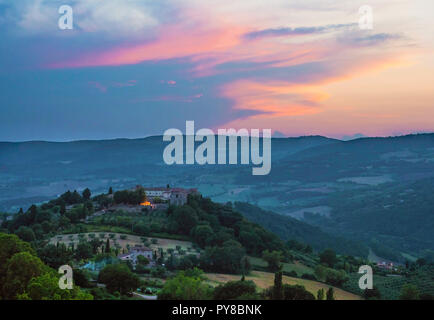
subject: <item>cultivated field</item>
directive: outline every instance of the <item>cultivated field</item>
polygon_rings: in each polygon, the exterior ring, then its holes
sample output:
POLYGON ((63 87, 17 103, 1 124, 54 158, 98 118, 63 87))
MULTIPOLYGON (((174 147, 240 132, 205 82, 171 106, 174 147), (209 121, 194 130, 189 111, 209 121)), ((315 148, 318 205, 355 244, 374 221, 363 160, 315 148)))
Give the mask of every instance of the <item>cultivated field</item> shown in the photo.
POLYGON ((146 240, 146 245, 152 249, 157 250, 161 248, 166 253, 168 249, 172 249, 176 250, 177 247, 189 254, 195 254, 199 253, 193 246, 192 242, 185 241, 151 237, 142 237, 128 234, 105 232, 88 232, 90 233, 70 234, 64 234, 55 236, 50 239, 50 244, 64 243, 68 246, 72 244, 75 246, 81 241, 90 241, 93 237, 101 240, 105 243, 109 239, 111 248, 115 248, 128 250, 128 247, 132 247, 136 245, 144 245, 144 240, 146 240))
MULTIPOLYGON (((318 290, 322 288, 327 291, 330 286, 319 282, 308 280, 283 276, 283 283, 293 285, 300 285, 304 286, 307 290, 316 296, 318 290)), ((252 271, 250 275, 245 278, 246 280, 250 280, 254 281, 257 286, 261 289, 265 289, 273 286, 274 282, 274 274, 272 273, 256 271, 252 271)), ((219 274, 213 273, 207 273, 206 276, 210 281, 212 283, 216 284, 225 283, 229 281, 235 281, 240 280, 240 276, 238 275, 219 274)), ((361 297, 338 288, 334 287, 335 297, 338 300, 360 300, 361 297)))

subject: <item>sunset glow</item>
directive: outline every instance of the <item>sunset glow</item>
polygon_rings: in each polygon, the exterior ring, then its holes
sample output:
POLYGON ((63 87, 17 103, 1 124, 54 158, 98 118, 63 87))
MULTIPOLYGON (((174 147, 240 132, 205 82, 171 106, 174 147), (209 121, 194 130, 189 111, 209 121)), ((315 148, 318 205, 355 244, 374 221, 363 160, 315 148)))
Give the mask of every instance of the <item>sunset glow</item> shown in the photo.
POLYGON ((0 132, 1 139, 30 139, 32 132, 37 132, 37 138, 61 140, 88 138, 136 137, 161 133, 169 127, 177 127, 187 119, 195 120, 202 127, 230 126, 252 128, 271 128, 286 135, 302 135, 319 134, 338 138, 356 133, 381 136, 430 131, 434 128, 433 86, 434 80, 434 39, 434 24, 429 14, 434 8, 433 1, 376 1, 373 10, 373 30, 360 30, 358 9, 366 3, 359 1, 291 1, 275 0, 265 3, 256 0, 239 2, 224 0, 210 8, 202 0, 164 1, 164 10, 157 4, 133 1, 105 1, 103 5, 81 0, 72 2, 75 25, 73 30, 58 30, 57 25, 56 1, 40 1, 32 5, 26 1, 17 5, 0 0, 0 31, 4 39, 3 48, 9 41, 20 48, 14 55, 2 54, 0 65, 0 80, 8 89, 8 100, 2 100, 2 117, 9 120, 0 132), (56 123, 37 120, 29 127, 27 119, 35 119, 36 112, 61 121, 56 123), (82 118, 86 112, 99 119, 99 123, 82 118), (9 136, 11 122, 20 134, 9 136), (22 94, 22 90, 33 91, 31 100, 22 94), (155 120, 162 111, 166 116, 155 120))

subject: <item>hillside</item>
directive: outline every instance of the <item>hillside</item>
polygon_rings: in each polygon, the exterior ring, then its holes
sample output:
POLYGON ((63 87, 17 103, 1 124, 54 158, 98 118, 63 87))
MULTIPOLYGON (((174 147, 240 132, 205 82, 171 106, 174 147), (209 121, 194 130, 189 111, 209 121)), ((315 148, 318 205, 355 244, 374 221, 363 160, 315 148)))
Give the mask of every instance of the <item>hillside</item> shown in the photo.
MULTIPOLYGON (((433 193, 433 184, 422 181, 434 175, 434 134, 419 134, 406 136, 379 138, 364 138, 348 141, 342 141, 316 136, 293 138, 273 138, 272 143, 272 170, 268 176, 252 176, 250 166, 168 166, 163 164, 162 153, 164 146, 161 137, 128 140, 82 141, 63 143, 37 142, 11 143, 0 143, 0 211, 17 212, 20 207, 27 208, 32 204, 47 201, 68 190, 82 191, 87 186, 95 193, 103 193, 111 186, 117 189, 125 189, 140 184, 149 186, 170 184, 185 187, 197 187, 202 194, 219 203, 234 202, 246 202, 261 208, 311 224, 321 229, 310 229, 306 224, 298 225, 295 221, 270 214, 274 219, 259 218, 260 224, 273 230, 285 239, 285 233, 321 248, 321 241, 341 249, 343 241, 335 240, 344 237, 362 241, 380 256, 402 261, 401 253, 416 257, 431 255, 434 232, 430 212, 433 204, 423 202, 424 193, 433 193), (395 209, 390 210, 388 198, 392 196, 407 202, 393 204, 395 209), (414 189, 413 195, 403 198, 398 195, 408 189, 414 189), (417 213, 419 219, 407 220, 413 211, 417 213), (372 199, 386 207, 372 204, 372 199), (419 182, 424 185, 422 190, 416 186, 419 182), (298 228, 307 232, 295 233, 298 228), (335 234, 332 238, 324 234, 335 234), (311 236, 316 232, 321 236, 311 236)), ((359 248, 356 253, 366 252, 366 248, 359 248)))
MULTIPOLYGON (((39 141, 14 143, 0 141, 0 210, 11 211, 17 211, 21 207, 28 207, 33 203, 48 200, 68 190, 82 190, 86 187, 90 187, 94 192, 105 192, 110 186, 120 189, 134 186, 138 184, 155 185, 164 185, 169 182, 174 185, 184 186, 200 184, 203 176, 211 175, 216 182, 222 173, 232 175, 236 173, 235 168, 224 168, 220 166, 168 166, 164 164, 162 156, 165 145, 161 136, 155 136, 142 139, 120 139, 112 140, 64 142, 60 143, 39 141)), ((273 139, 273 143, 277 147, 272 149, 272 158, 276 160, 304 149, 335 142, 335 140, 322 137, 307 137, 280 139, 273 139)))
MULTIPOLYGON (((327 290, 330 286, 320 282, 296 278, 285 276, 283 276, 283 283, 291 285, 301 285, 305 287, 307 291, 311 292, 314 296, 320 289, 327 290)), ((246 277, 246 280, 250 280, 254 282, 259 288, 263 290, 272 286, 274 279, 274 274, 266 272, 254 271, 251 276, 246 277)), ((238 280, 236 276, 232 275, 220 274, 215 274, 209 273, 205 276, 213 283, 219 284, 238 280)), ((361 300, 361 297, 357 295, 341 289, 339 288, 334 288, 336 300, 361 300)))
POLYGON ((328 248, 332 248, 337 252, 341 254, 345 254, 363 257, 367 257, 369 249, 360 243, 341 237, 334 236, 323 231, 320 228, 287 216, 280 215, 270 211, 266 211, 256 206, 251 205, 247 203, 235 202, 233 208, 243 214, 247 219, 260 225, 277 235, 285 241, 294 240, 306 243, 310 245, 316 250, 321 251, 328 248))
MULTIPOLYGON (((145 290, 168 298, 186 285, 177 283, 187 277, 200 281, 208 293, 214 292, 217 297, 225 291, 225 297, 234 297, 231 286, 240 286, 249 292, 249 299, 269 299, 275 272, 281 269, 283 276, 283 284, 289 297, 313 299, 321 288, 326 291, 333 287, 337 299, 353 299, 363 293, 357 288, 358 268, 370 262, 347 254, 337 256, 333 250, 324 250, 320 247, 336 246, 336 250, 350 250, 350 246, 356 246, 338 237, 328 235, 316 228, 292 218, 266 211, 246 203, 219 204, 199 195, 190 195, 186 204, 182 206, 170 206, 166 209, 150 210, 140 205, 141 199, 136 199, 136 194, 142 194, 139 187, 133 191, 117 191, 92 197, 88 189, 81 195, 76 192, 68 192, 40 206, 33 205, 27 210, 14 215, 11 220, 4 220, 0 227, 0 232, 5 240, 4 233, 13 233, 31 244, 43 264, 54 269, 65 264, 71 265, 80 277, 79 283, 85 293, 97 299, 117 299, 116 292, 110 286, 106 289, 96 288, 95 281, 107 281, 100 275, 102 271, 117 270, 130 278, 132 285, 123 289, 124 299, 129 290, 145 290), (138 267, 121 261, 122 253, 132 254, 131 248, 147 246, 152 253, 152 260, 138 267), (201 275, 202 269, 215 284, 209 288, 201 275), (308 238, 317 251, 313 251, 311 246, 301 241, 308 238), (238 281, 243 274, 246 280, 238 281)), ((416 285, 425 299, 434 293, 430 280, 426 285, 423 281, 432 277, 432 263, 420 259, 415 263, 386 270, 370 263, 375 270, 376 282, 382 298, 395 300, 406 285, 416 285)))

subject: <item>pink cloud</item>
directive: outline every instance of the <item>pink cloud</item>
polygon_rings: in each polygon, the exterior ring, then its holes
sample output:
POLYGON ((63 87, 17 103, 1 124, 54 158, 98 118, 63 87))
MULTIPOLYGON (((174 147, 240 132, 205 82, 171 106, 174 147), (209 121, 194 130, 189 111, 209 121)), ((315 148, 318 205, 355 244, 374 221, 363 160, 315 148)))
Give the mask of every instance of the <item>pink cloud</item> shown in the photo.
POLYGON ((160 83, 169 85, 171 86, 176 85, 176 81, 172 80, 161 80, 160 83))
POLYGON ((220 28, 209 30, 201 30, 200 28, 180 30, 180 26, 170 26, 162 30, 157 40, 148 43, 127 47, 120 47, 101 52, 94 52, 83 55, 76 59, 50 65, 51 68, 75 68, 101 66, 113 66, 135 64, 145 61, 154 61, 193 56, 206 53, 219 52, 224 52, 241 41, 241 36, 246 30, 238 27, 226 28, 220 28))

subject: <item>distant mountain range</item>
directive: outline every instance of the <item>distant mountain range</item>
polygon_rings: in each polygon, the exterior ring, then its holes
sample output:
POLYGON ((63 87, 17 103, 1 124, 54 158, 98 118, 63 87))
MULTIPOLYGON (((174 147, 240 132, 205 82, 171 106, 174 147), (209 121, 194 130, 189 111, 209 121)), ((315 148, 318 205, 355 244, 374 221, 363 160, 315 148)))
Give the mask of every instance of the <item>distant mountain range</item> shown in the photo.
POLYGON ((264 209, 301 220, 330 233, 364 242, 366 246, 394 258, 419 256, 434 248, 434 226, 428 222, 434 220, 434 206, 415 185, 434 193, 430 178, 434 178, 434 134, 419 134, 396 137, 378 138, 362 138, 346 141, 317 136, 272 139, 272 172, 265 176, 251 176, 251 166, 231 165, 185 165, 167 166, 162 159, 163 150, 166 145, 161 136, 150 137, 142 139, 126 139, 67 142, 63 143, 45 142, 0 143, 0 210, 14 212, 23 207, 50 199, 67 190, 82 190, 88 186, 94 193, 104 192, 111 186, 115 189, 122 189, 140 184, 148 186, 172 185, 186 187, 196 187, 205 195, 219 202, 236 201, 254 204, 264 209), (394 226, 397 221, 407 221, 389 215, 388 208, 401 216, 415 215, 415 219, 408 231, 394 226), (408 190, 412 190, 414 196, 403 197, 408 190), (423 228, 423 236, 416 231, 418 227, 423 228), (372 205, 372 198, 383 207, 372 205), (380 214, 388 220, 376 219, 380 214), (385 223, 391 228, 383 228, 385 223), (412 207, 406 206, 413 201, 412 207), (363 226, 369 225, 369 231, 363 226))

